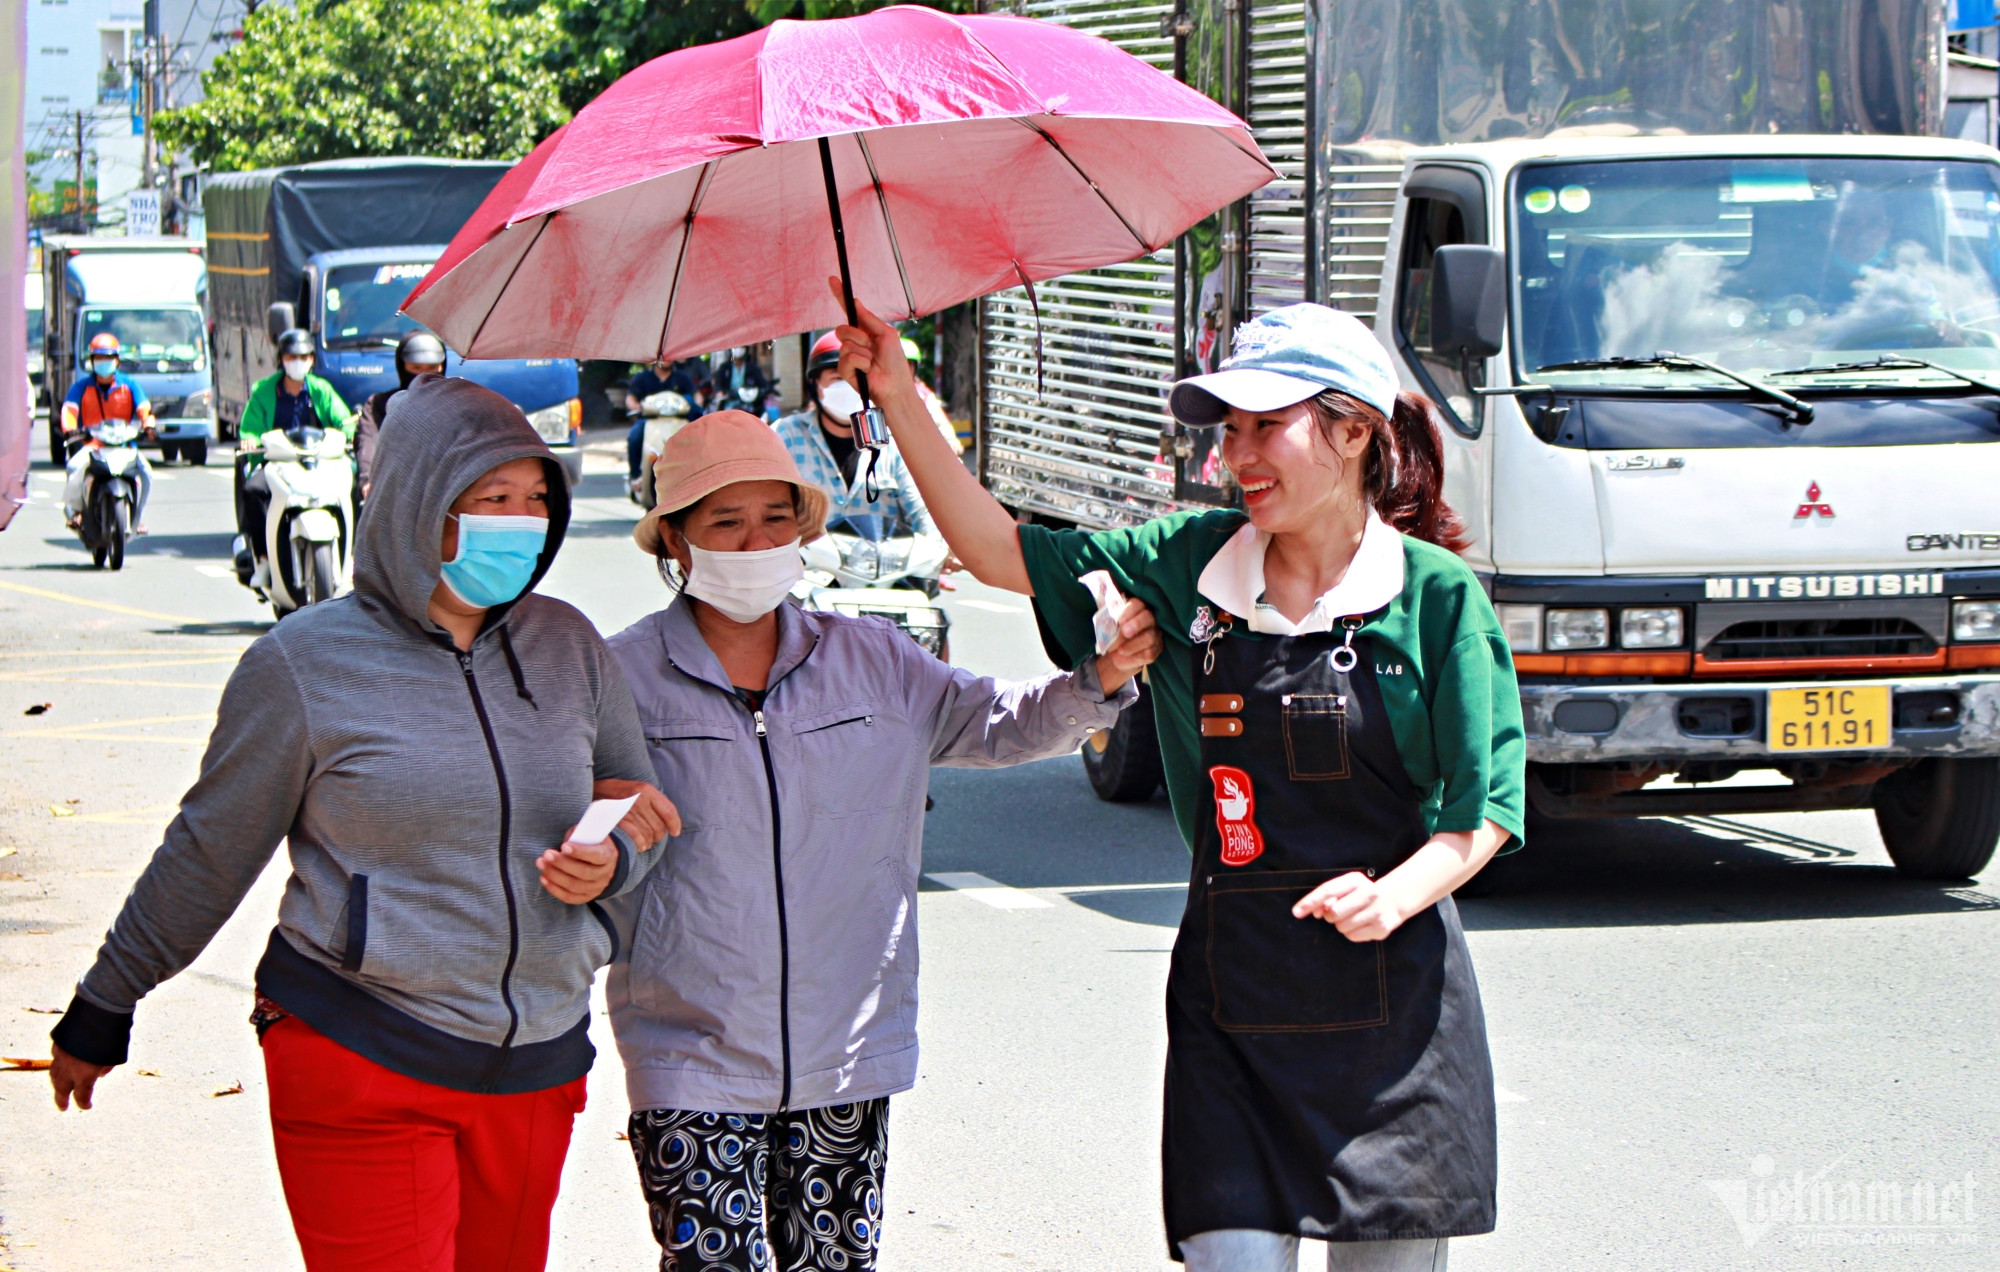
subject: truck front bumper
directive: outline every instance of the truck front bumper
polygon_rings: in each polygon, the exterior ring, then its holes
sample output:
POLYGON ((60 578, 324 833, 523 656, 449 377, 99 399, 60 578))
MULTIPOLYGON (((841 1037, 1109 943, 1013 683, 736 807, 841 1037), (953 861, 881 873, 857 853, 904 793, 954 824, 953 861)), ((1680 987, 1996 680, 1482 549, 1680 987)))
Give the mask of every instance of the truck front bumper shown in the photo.
POLYGON ((1766 740, 1766 702, 1770 690, 1790 688, 1826 688, 1829 681, 1645 684, 1533 683, 1521 685, 1529 762, 1557 764, 1718 761, 1756 768, 1775 759, 1857 760, 1869 757, 2000 756, 2000 674, 1957 675, 1838 681, 1838 685, 1890 685, 1894 700, 1892 744, 1852 751, 1773 752, 1766 740))
POLYGON ((172 444, 198 440, 212 440, 215 434, 212 422, 205 418, 174 418, 155 420, 155 430, 159 441, 172 444))

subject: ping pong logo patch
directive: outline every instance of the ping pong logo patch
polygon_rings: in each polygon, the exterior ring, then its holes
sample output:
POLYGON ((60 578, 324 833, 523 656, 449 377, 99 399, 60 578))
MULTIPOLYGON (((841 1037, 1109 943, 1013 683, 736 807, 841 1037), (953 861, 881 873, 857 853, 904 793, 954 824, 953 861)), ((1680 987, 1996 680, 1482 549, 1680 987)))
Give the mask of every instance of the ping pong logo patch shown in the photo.
POLYGON ((1246 865, 1264 852, 1264 841, 1254 820, 1255 806, 1254 789, 1249 775, 1240 768, 1217 765, 1209 770, 1214 789, 1217 823, 1220 841, 1220 859, 1224 865, 1236 866, 1246 865))

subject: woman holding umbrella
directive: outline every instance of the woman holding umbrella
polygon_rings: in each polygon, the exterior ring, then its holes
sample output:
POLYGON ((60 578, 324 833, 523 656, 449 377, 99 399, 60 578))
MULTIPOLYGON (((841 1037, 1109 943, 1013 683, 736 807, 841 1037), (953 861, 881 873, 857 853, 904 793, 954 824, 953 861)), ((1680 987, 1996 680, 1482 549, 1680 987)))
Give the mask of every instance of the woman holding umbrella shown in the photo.
POLYGON ((1092 533, 1021 526, 982 489, 930 426, 894 331, 867 311, 841 331, 844 373, 865 374, 909 467, 953 550, 981 581, 1031 595, 1053 635, 1072 653, 1089 648, 1093 602, 1077 576, 1105 569, 1124 593, 1151 606, 1171 644, 1150 676, 1169 791, 1195 866, 1169 976, 1164 1175, 1169 1252, 1200 1272, 1259 1272, 1294 1267, 1299 1236, 1328 1240, 1330 1269, 1406 1272, 1444 1268, 1447 1240, 1495 1226, 1495 1113, 1483 1013, 1451 893, 1523 828, 1524 740, 1508 646, 1477 580, 1455 554, 1464 528, 1441 497, 1442 449, 1428 401, 1399 391, 1387 353, 1351 315, 1299 304, 1244 325, 1222 370, 1176 384, 1170 406, 1185 424, 1222 428, 1221 452, 1244 492, 1245 509, 1176 514, 1132 529, 1092 533))

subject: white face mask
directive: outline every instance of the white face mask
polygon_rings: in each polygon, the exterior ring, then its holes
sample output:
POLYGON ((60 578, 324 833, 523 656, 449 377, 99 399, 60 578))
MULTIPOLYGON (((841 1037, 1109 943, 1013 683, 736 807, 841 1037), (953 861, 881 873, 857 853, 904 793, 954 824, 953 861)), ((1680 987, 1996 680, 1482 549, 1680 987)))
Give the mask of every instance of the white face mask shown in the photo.
POLYGON ((865 408, 859 392, 845 380, 837 379, 819 390, 821 408, 828 415, 842 423, 850 422, 852 416, 865 408))
POLYGON ((761 551, 713 552, 688 543, 692 564, 684 590, 687 594, 709 604, 736 622, 749 624, 772 612, 804 577, 798 541, 761 551))
POLYGON ((312 365, 312 359, 287 358, 282 360, 285 375, 292 380, 302 382, 310 372, 312 365))

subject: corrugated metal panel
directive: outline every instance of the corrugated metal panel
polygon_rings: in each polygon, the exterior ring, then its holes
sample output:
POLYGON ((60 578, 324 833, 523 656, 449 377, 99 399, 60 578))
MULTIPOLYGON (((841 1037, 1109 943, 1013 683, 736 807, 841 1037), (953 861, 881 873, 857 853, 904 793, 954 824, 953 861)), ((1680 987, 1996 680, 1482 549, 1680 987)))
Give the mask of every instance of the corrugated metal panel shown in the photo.
POLYGON ((1322 214, 1319 226, 1319 252, 1322 262, 1322 304, 1347 311, 1372 325, 1375 316, 1386 245, 1402 168, 1400 164, 1344 163, 1337 162, 1325 170, 1330 175, 1317 195, 1322 214))
POLYGON ((1250 197, 1248 224, 1248 305, 1251 316, 1307 298, 1306 189, 1306 102, 1305 11, 1302 0, 1249 0, 1246 115, 1257 143, 1280 176, 1250 197))
POLYGON ((1173 375, 1173 274, 1170 250, 1135 263, 1052 280, 1036 288, 1042 349, 1037 364, 1035 307, 1020 288, 990 296, 985 305, 986 476, 990 490, 1007 505, 1099 528, 1135 524, 1174 509, 1172 467, 1159 454, 1165 390, 1173 375))

